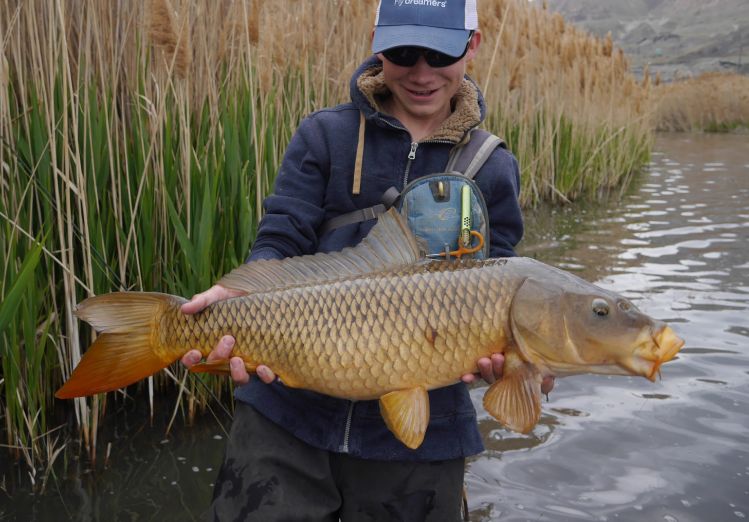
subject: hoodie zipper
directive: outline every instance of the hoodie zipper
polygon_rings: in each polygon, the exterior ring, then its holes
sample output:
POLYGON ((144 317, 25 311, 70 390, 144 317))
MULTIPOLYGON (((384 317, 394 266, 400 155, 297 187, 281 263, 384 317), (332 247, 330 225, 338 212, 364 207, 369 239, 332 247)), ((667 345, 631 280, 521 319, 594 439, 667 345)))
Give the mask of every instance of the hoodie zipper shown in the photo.
POLYGON ((408 160, 407 161, 403 179, 403 187, 407 186, 409 172, 410 172, 411 165, 413 161, 416 157, 416 151, 419 145, 419 142, 412 142, 408 156, 407 155, 408 160))
MULTIPOLYGON (((421 144, 430 143, 454 144, 454 142, 449 140, 431 139, 433 140, 426 140, 419 142, 411 142, 410 149, 407 157, 407 161, 403 178, 403 184, 402 188, 405 188, 408 183, 408 179, 412 163, 416 158, 416 150, 421 144)), ((404 127, 392 123, 384 118, 380 117, 379 120, 391 127, 408 133, 408 130, 404 127)))
POLYGON ((416 158, 416 151, 419 146, 426 143, 432 143, 453 144, 453 141, 445 140, 434 139, 430 140, 426 140, 419 142, 412 142, 410 150, 408 155, 408 159, 405 170, 403 180, 403 189, 407 186, 409 180, 408 179, 412 163, 416 158))
POLYGON ((349 453, 349 441, 350 431, 352 420, 353 411, 355 403, 355 401, 351 401, 349 406, 345 425, 343 446, 342 444, 341 449, 342 453, 349 453))

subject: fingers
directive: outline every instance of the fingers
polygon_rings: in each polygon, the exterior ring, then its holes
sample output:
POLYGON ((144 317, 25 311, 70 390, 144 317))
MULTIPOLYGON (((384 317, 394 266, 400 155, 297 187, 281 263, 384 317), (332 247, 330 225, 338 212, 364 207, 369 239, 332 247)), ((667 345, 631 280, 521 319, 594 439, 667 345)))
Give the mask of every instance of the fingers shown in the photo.
POLYGON ((193 314, 198 312, 217 301, 240 296, 244 294, 243 292, 237 290, 229 289, 223 286, 217 284, 202 292, 193 296, 191 300, 181 306, 182 312, 186 314, 193 314))
POLYGON ((273 382, 276 378, 276 376, 272 370, 268 367, 264 365, 260 365, 256 370, 258 376, 264 383, 269 384, 273 382))
POLYGON ((502 377, 504 361, 504 355, 496 353, 487 358, 481 358, 477 363, 481 377, 488 383, 492 384, 502 377))
MULTIPOLYGON (((244 361, 239 357, 232 357, 230 360, 230 367, 231 377, 236 385, 243 385, 248 383, 251 377, 249 373, 247 372, 244 361)), ((264 383, 269 384, 273 382, 276 378, 276 375, 266 365, 260 365, 256 370, 257 375, 264 383)))
MULTIPOLYGON (((232 357, 229 361, 229 366, 231 369, 231 378, 236 385, 240 386, 249 382, 250 382, 250 374, 248 373, 243 360, 239 357, 232 357)), ((266 366, 261 364, 255 371, 260 378, 265 384, 269 384, 276 380, 276 375, 271 369, 266 366)))
POLYGON ((186 314, 195 314, 203 309, 213 302, 211 299, 213 287, 212 288, 196 295, 189 301, 181 306, 182 312, 186 314))
POLYGON ((493 384, 496 380, 493 373, 492 362, 490 358, 482 358, 477 361, 477 365, 479 372, 480 377, 490 384, 493 384))
MULTIPOLYGON (((460 380, 466 384, 474 384, 480 377, 490 384, 492 384, 503 377, 504 355, 500 353, 496 353, 488 357, 481 358, 477 362, 478 374, 467 373, 462 376, 460 380)), ((555 376, 548 375, 543 378, 541 385, 541 390, 542 394, 547 395, 553 390, 555 382, 555 376)))
POLYGON ((465 383, 466 384, 472 384, 477 381, 477 377, 473 374, 469 373, 465 374, 461 377, 461 381, 465 383))
POLYGON ((477 361, 478 372, 478 376, 475 374, 465 374, 461 377, 461 381, 467 384, 471 384, 477 381, 479 376, 484 379, 487 383, 492 384, 502 377, 504 361, 504 355, 500 353, 496 353, 488 357, 483 357, 477 361))
MULTIPOLYGON (((232 380, 239 386, 249 382, 250 376, 246 369, 244 362, 240 357, 230 357, 236 340, 232 336, 226 335, 221 338, 216 346, 209 354, 206 359, 207 362, 230 359, 230 372, 232 380)), ((229 289, 220 285, 215 285, 207 290, 193 296, 191 300, 180 307, 184 314, 195 314, 210 305, 218 301, 242 295, 240 291, 229 289)), ((182 363, 189 368, 201 361, 202 356, 198 350, 190 350, 182 359, 182 363)))
POLYGON ((181 358, 181 362, 185 367, 189 368, 200 362, 202 359, 202 354, 197 350, 190 350, 181 358))
POLYGON ((230 360, 230 373, 232 379, 236 385, 243 385, 248 383, 250 379, 250 376, 246 369, 244 361, 239 357, 232 357, 230 360))
MULTIPOLYGON (((243 359, 239 357, 232 357, 232 351, 235 344, 235 338, 228 335, 221 338, 216 346, 210 353, 206 359, 208 362, 229 359, 230 374, 232 379, 236 385, 243 385, 248 383, 251 377, 247 370, 243 359)), ((265 384, 271 384, 277 377, 271 369, 264 365, 259 365, 256 371, 257 375, 265 384)), ((183 356, 182 363, 189 368, 202 360, 202 354, 197 350, 192 350, 183 356)))
POLYGON ((503 372, 504 360, 504 355, 500 353, 495 353, 490 356, 492 366, 492 370, 493 376, 495 380, 501 379, 503 372))
POLYGON ((227 335, 221 338, 215 348, 211 351, 206 360, 210 362, 218 360, 222 360, 229 359, 235 343, 234 337, 227 335))
POLYGON ((232 357, 232 351, 235 344, 235 339, 231 336, 227 335, 222 337, 217 345, 207 357, 207 361, 224 360, 229 359, 230 373, 232 379, 236 385, 243 385, 249 383, 250 376, 246 369, 244 361, 239 357, 232 357))
POLYGON ((541 386, 541 390, 542 394, 547 395, 551 392, 554 386, 555 382, 555 376, 547 376, 543 378, 541 386))

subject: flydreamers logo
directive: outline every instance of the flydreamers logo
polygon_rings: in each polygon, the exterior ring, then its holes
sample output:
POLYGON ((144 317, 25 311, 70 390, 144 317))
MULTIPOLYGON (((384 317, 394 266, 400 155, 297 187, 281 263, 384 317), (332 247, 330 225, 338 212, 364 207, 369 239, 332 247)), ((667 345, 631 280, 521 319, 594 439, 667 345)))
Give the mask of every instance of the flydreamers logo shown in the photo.
POLYGON ((436 7, 445 8, 447 1, 445 0, 440 1, 438 0, 394 0, 394 5, 398 7, 402 7, 404 5, 421 5, 431 7, 436 7))

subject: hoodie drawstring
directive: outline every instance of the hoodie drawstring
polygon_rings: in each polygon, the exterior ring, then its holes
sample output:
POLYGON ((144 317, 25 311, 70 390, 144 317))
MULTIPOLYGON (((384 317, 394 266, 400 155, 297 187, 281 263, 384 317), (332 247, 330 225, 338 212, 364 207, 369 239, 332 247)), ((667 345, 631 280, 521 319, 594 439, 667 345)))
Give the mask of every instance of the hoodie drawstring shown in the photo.
POLYGON ((363 158, 365 131, 365 118, 363 112, 360 111, 359 131, 354 174, 352 192, 354 196, 360 194, 363 158))

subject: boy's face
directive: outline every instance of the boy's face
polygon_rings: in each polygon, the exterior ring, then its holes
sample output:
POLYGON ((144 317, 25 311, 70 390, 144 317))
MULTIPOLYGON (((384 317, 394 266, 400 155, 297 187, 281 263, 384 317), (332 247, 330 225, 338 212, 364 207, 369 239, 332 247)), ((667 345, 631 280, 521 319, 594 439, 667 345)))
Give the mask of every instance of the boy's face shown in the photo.
POLYGON ((398 66, 386 59, 381 52, 377 55, 383 64, 384 81, 392 94, 391 108, 394 115, 402 114, 418 121, 440 123, 450 115, 451 111, 450 101, 458 91, 466 70, 466 63, 475 56, 481 39, 480 33, 476 32, 470 42, 465 57, 450 66, 436 68, 429 66, 424 57, 420 56, 416 64, 409 67, 398 66))

